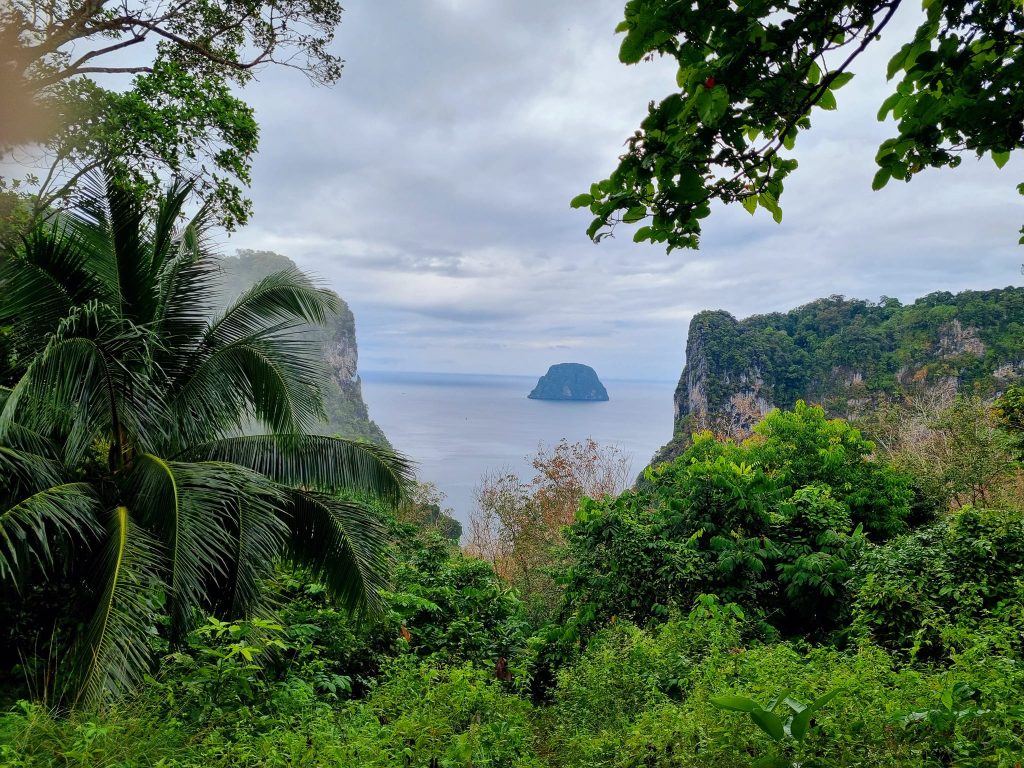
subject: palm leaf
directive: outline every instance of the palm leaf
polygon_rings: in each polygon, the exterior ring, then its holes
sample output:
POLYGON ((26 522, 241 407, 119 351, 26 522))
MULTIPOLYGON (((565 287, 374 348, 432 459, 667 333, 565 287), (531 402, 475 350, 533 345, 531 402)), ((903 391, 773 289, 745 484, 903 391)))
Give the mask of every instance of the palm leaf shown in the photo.
POLYGON ((317 360, 318 347, 315 342, 294 333, 283 335, 281 327, 274 327, 217 348, 202 361, 180 385, 173 385, 170 402, 180 415, 180 429, 190 443, 241 430, 253 416, 273 431, 283 433, 306 431, 324 415, 319 383, 323 374, 323 364, 317 360), (200 427, 208 427, 204 434, 200 427))
POLYGON ((191 618, 197 609, 208 607, 205 600, 208 583, 224 582, 228 570, 232 543, 225 526, 235 499, 234 486, 225 480, 225 473, 213 471, 207 466, 168 461, 156 455, 145 453, 137 457, 134 464, 132 482, 137 515, 149 528, 160 535, 168 554, 168 580, 172 624, 177 634, 187 629, 191 618))
MULTIPOLYGON (((0 321, 13 322, 15 340, 29 352, 39 348, 48 333, 52 333, 61 319, 69 312, 73 304, 73 299, 67 288, 48 270, 35 261, 46 261, 37 254, 41 251, 72 251, 72 246, 65 242, 56 243, 46 232, 35 232, 26 239, 25 250, 34 256, 21 257, 10 254, 0 255, 0 321)), ((69 260, 54 258, 53 261, 69 260)))
POLYGON ((259 435, 231 437, 192 447, 183 455, 191 460, 208 460, 225 461, 244 466, 287 486, 311 488, 330 493, 352 490, 376 496, 391 503, 398 503, 414 478, 413 465, 408 459, 393 450, 360 440, 316 435, 291 434, 287 435, 259 435))
POLYGON ((329 314, 339 310, 338 299, 332 292, 316 287, 304 273, 294 268, 274 273, 265 277, 235 299, 222 315, 211 323, 205 339, 206 346, 212 347, 249 337, 270 325, 286 323, 296 326, 304 324, 324 325, 329 314))
POLYGON ((163 588, 160 576, 161 553, 158 542, 133 520, 128 508, 120 505, 110 513, 107 546, 100 563, 102 590, 97 608, 89 625, 83 650, 84 660, 79 666, 83 672, 76 702, 95 705, 110 697, 120 696, 134 690, 150 667, 151 653, 148 641, 154 632, 156 590, 163 588))
POLYGON ((364 505, 313 492, 296 490, 291 493, 290 515, 287 519, 291 533, 288 557, 293 563, 307 568, 330 589, 334 596, 350 610, 365 610, 373 614, 382 609, 381 591, 388 585, 392 563, 386 528, 380 517, 364 505))
POLYGON ((87 483, 78 482, 51 486, 26 496, 0 512, 0 581, 17 579, 29 566, 53 567, 54 562, 53 544, 74 541, 87 541, 96 531, 94 518, 97 502, 92 489, 87 483))

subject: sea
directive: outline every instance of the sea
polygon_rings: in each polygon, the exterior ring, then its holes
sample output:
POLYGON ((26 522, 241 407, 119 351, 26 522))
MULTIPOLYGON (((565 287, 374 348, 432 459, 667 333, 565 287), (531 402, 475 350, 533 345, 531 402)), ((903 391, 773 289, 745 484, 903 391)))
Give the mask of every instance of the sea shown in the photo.
POLYGON ((526 376, 365 371, 361 373, 363 394, 371 418, 379 425, 394 447, 416 461, 418 480, 434 483, 446 497, 444 504, 460 522, 466 523, 474 507, 475 493, 486 474, 514 472, 528 482, 535 474, 529 462, 541 447, 552 447, 565 437, 570 443, 592 438, 601 445, 613 445, 631 461, 631 477, 640 474, 655 452, 672 437, 674 382, 602 379, 610 398, 605 402, 571 402, 531 400, 527 398, 538 378, 526 376))

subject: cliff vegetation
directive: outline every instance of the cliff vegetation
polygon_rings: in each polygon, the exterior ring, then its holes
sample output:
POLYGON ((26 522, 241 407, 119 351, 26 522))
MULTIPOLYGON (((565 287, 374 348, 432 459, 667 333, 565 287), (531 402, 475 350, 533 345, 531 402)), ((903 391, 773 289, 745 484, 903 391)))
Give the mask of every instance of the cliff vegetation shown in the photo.
POLYGON ((1024 374, 1024 289, 1009 287, 990 291, 936 292, 907 305, 888 297, 875 302, 831 296, 783 313, 764 314, 738 320, 725 311, 702 311, 691 320, 686 350, 686 364, 675 393, 675 438, 658 456, 665 459, 682 451, 691 433, 707 429, 726 437, 745 438, 753 426, 774 407, 790 408, 800 399, 822 404, 830 415, 854 417, 885 401, 899 400, 935 389, 976 393, 989 398, 1003 391, 1024 374))

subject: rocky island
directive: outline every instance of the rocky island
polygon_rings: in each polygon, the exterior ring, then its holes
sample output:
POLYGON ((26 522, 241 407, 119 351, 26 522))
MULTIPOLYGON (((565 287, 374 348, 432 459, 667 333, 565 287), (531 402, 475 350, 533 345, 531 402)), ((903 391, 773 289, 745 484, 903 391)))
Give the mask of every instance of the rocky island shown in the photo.
POLYGON ((607 392, 593 368, 586 365, 575 363, 562 363, 551 366, 546 374, 539 379, 538 383, 528 396, 529 399, 572 401, 605 401, 609 399, 607 392))

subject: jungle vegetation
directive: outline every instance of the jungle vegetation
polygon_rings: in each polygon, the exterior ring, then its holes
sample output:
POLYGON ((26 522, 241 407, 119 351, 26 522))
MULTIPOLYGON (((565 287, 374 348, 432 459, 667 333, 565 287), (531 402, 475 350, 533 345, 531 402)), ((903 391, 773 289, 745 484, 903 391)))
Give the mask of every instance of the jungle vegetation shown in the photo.
MULTIPOLYGON (((337 79, 341 62, 327 52, 341 6, 327 1, 142 3, 134 5, 15 1, 0 11, 0 38, 15 50, 12 98, 40 111, 39 124, 2 123, 1 146, 36 141, 50 149, 54 171, 31 196, 3 188, 0 258, 0 764, 13 767, 442 766, 1017 767, 1024 755, 1024 481, 1021 468, 1024 390, 963 393, 947 401, 920 401, 900 393, 855 425, 793 396, 741 444, 698 433, 682 456, 651 468, 629 489, 611 449, 567 442, 536 456, 534 478, 491 478, 473 551, 459 549, 460 529, 434 490, 415 485, 410 461, 383 445, 317 432, 326 415, 321 326, 340 308, 337 297, 291 266, 252 277, 226 300, 210 228, 246 220, 244 192, 259 126, 234 89, 286 54, 321 83, 337 79), (110 92, 94 82, 107 54, 137 44, 155 56, 130 70, 131 86, 110 92), (55 128, 45 114, 72 100, 83 108, 55 128), (166 184, 163 177, 189 171, 194 179, 166 184)), ((781 215, 778 198, 795 161, 783 157, 816 107, 830 109, 853 61, 874 39, 899 4, 676 3, 630 0, 621 58, 633 63, 652 53, 677 57, 680 91, 653 108, 613 176, 573 202, 595 213, 591 234, 653 216, 636 239, 693 247, 712 197, 781 215)), ((1020 3, 937 0, 889 69, 901 82, 882 110, 899 118, 898 135, 880 149, 877 184, 957 161, 959 152, 989 153, 998 165, 1020 144, 1020 3)), ((949 297, 929 297, 911 307, 839 301, 756 322, 736 345, 779 345, 794 356, 778 386, 813 357, 833 364, 854 342, 879 355, 879 390, 896 367, 916 360, 915 333, 948 321, 949 297), (856 340, 830 327, 843 313, 855 317, 856 340)), ((1019 293, 964 297, 994 357, 981 357, 979 372, 1019 349, 1019 293)))

